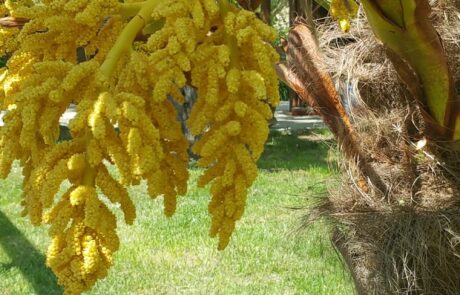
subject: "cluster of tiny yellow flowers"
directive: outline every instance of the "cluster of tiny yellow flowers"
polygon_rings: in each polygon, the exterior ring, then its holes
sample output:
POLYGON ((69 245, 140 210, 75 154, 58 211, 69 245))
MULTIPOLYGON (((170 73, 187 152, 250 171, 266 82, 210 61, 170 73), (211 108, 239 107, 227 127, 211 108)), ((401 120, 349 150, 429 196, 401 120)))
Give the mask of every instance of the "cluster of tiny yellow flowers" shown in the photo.
POLYGON ((359 5, 353 0, 332 0, 330 7, 330 13, 333 18, 338 20, 339 22, 340 29, 345 32, 348 32, 350 28, 350 20, 356 16, 358 12, 359 5))
POLYGON ((18 28, 14 27, 12 28, 0 28, 0 46, 1 50, 0 52, 0 56, 4 56, 10 52, 13 52, 18 48, 18 44, 16 36, 17 36, 20 30, 18 28))
POLYGON ((224 249, 228 244, 236 222, 242 216, 246 201, 247 191, 257 176, 256 162, 260 156, 269 131, 267 122, 272 116, 270 105, 277 105, 279 98, 276 75, 273 70, 273 63, 277 61, 278 56, 269 43, 276 37, 275 32, 256 18, 254 14, 244 10, 238 10, 222 3, 213 25, 217 27, 213 34, 198 46, 191 58, 193 64, 191 74, 192 79, 191 84, 198 89, 198 96, 202 98, 193 109, 189 124, 195 134, 205 133, 192 149, 200 156, 199 164, 208 168, 199 180, 199 185, 203 186, 211 182, 212 199, 209 205, 209 211, 212 215, 211 236, 219 235, 219 249, 224 249))
POLYGON ((165 216, 172 216, 176 209, 177 196, 186 194, 188 178, 188 142, 184 135, 175 106, 187 101, 180 89, 187 85, 195 88, 199 98, 187 123, 193 133, 202 136, 192 149, 200 157, 199 164, 207 169, 198 181, 200 186, 211 184, 212 199, 209 204, 209 211, 212 216, 211 235, 219 237, 219 249, 225 249, 236 224, 243 214, 248 190, 257 175, 256 161, 260 157, 268 132, 267 122, 272 116, 271 107, 278 103, 278 81, 272 65, 279 58, 270 43, 277 36, 272 29, 256 18, 253 13, 236 8, 224 0, 132 0, 121 2, 117 0, 42 0, 6 0, 0 7, 5 15, 28 20, 22 28, 0 30, 0 52, 9 56, 6 68, 0 70, 0 100, 4 124, 0 129, 0 177, 7 177, 15 160, 23 167, 22 215, 28 215, 33 225, 48 224, 51 241, 47 255, 47 264, 56 275, 66 294, 79 294, 91 288, 98 279, 105 277, 112 262, 112 255, 119 247, 116 217, 110 208, 121 208, 126 224, 134 224, 136 209, 126 187, 145 181, 150 198, 163 197, 165 216), (60 119, 71 104, 75 106, 76 114, 69 124, 71 140, 60 140, 60 119))

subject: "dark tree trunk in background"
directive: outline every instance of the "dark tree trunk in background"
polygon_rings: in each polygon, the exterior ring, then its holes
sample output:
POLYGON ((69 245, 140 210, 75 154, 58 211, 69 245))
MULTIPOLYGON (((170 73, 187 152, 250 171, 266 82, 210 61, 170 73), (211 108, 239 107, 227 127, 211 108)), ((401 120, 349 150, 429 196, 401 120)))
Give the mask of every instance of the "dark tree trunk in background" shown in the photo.
POLYGON ((271 25, 271 0, 263 0, 262 4, 261 5, 261 19, 266 23, 270 25, 271 25))

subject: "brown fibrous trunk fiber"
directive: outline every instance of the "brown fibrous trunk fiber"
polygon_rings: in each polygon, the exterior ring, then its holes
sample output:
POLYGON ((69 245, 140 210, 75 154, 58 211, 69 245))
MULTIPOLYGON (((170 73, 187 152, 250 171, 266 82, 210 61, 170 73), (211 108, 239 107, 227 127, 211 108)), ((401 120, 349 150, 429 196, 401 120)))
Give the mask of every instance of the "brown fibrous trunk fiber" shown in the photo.
MULTIPOLYGON (((340 162, 343 172, 339 178, 340 185, 329 188, 329 197, 323 202, 310 210, 305 219, 305 224, 309 224, 319 216, 326 217, 337 225, 333 234, 333 241, 352 274, 358 294, 460 294, 460 153, 446 142, 425 141, 427 131, 422 110, 394 69, 383 46, 376 40, 363 15, 360 15, 349 33, 341 33, 334 21, 326 21, 317 26, 319 45, 328 71, 345 104, 354 131, 359 139, 360 149, 366 152, 368 163, 388 188, 386 193, 376 190, 365 191, 359 184, 361 170, 352 159, 344 157, 340 162)), ((455 1, 433 0, 431 4, 433 8, 432 20, 441 38, 449 59, 449 63, 456 85, 460 84, 460 14, 455 5, 455 1)))

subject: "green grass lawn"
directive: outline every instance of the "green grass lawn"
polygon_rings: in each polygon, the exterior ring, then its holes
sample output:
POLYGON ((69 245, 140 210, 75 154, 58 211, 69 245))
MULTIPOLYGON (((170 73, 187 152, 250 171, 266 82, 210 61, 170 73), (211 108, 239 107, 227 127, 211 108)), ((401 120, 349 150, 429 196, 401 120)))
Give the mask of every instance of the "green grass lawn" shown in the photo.
MULTIPOLYGON (((121 248, 115 255, 114 264, 107 278, 99 282, 88 294, 324 294, 353 294, 351 279, 344 270, 339 259, 330 244, 327 225, 318 224, 305 231, 299 233, 300 217, 306 211, 289 209, 309 204, 311 198, 324 194, 324 182, 333 175, 328 166, 328 148, 325 144, 292 135, 274 133, 268 140, 265 153, 259 163, 260 173, 257 181, 251 190, 245 214, 239 223, 228 248, 223 252, 216 251, 217 241, 207 236, 210 219, 207 213, 208 190, 196 188, 195 183, 200 171, 193 168, 188 196, 180 198, 176 215, 169 219, 162 214, 161 200, 152 200, 146 195, 144 185, 136 186, 130 191, 138 209, 138 218, 132 227, 119 222, 121 248)), ((21 182, 20 171, 16 168, 8 179, 0 182, 0 294, 61 294, 62 290, 57 285, 52 273, 44 264, 44 257, 49 240, 45 227, 33 228, 27 219, 19 217, 21 182)))

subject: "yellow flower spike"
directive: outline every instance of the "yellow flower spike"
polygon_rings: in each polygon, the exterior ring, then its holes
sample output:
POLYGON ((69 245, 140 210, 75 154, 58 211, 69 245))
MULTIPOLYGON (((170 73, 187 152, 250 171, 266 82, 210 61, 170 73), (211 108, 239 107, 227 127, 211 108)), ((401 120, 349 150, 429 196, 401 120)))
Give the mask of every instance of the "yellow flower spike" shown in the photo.
POLYGON ((238 69, 234 68, 233 68, 229 70, 226 77, 226 82, 227 88, 229 92, 230 93, 234 94, 238 93, 240 86, 241 73, 238 69))
MULTIPOLYGON (((268 26, 261 20, 257 18, 253 18, 250 24, 258 34, 261 39, 267 42, 273 42, 277 39, 278 34, 277 30, 273 27, 272 26, 268 26)), ((279 58, 278 54, 273 57, 279 58)))
POLYGON ((227 137, 221 129, 216 132, 213 135, 205 144, 201 150, 199 154, 203 157, 209 157, 213 155, 219 147, 223 145, 226 141, 227 137))
MULTIPOLYGON (((155 122, 155 126, 160 131, 161 137, 166 139, 173 140, 182 140, 183 136, 180 122, 176 119, 177 115, 176 110, 170 102, 166 100, 160 103, 152 103, 149 115, 150 115, 151 120, 155 122)), ((148 124, 149 128, 146 132, 148 131, 153 132, 156 129, 152 128, 152 123, 148 124)))
POLYGON ((154 199, 161 195, 161 188, 164 184, 163 183, 163 178, 162 171, 156 170, 158 171, 153 172, 147 176, 147 190, 150 197, 150 198, 154 199))
POLYGON ((119 10, 120 3, 116 0, 95 0, 93 1, 89 1, 88 5, 83 9, 83 11, 76 14, 75 19, 76 22, 82 24, 96 25, 98 18, 101 14, 101 12, 105 13, 106 15, 110 15, 119 10))
POLYGON ((115 99, 119 104, 123 105, 125 102, 130 104, 134 107, 140 109, 144 108, 145 104, 145 99, 139 96, 132 93, 124 92, 120 92, 122 93, 118 93, 115 97, 115 99))
MULTIPOLYGON (((142 115, 139 119, 140 119, 139 124, 139 129, 142 134, 143 142, 148 145, 154 149, 158 158, 161 159, 163 156, 163 152, 159 142, 160 140, 160 132, 154 124, 150 121, 146 115, 142 115)), ((177 137, 173 136, 168 137, 171 139, 177 139, 177 137)))
POLYGON ((351 26, 350 21, 347 19, 340 19, 339 21, 339 25, 340 29, 344 32, 348 32, 350 30, 351 26))
POLYGON ((188 142, 185 140, 176 142, 175 144, 166 143, 163 148, 168 152, 163 162, 167 164, 174 173, 172 178, 178 192, 178 196, 187 193, 179 188, 183 186, 186 186, 189 174, 187 169, 188 163, 188 156, 187 152, 188 142))
POLYGON ((235 228, 235 221, 232 219, 228 217, 224 217, 222 223, 221 228, 219 232, 219 239, 218 250, 223 250, 226 248, 230 241, 230 237, 235 228))
POLYGON ((240 134, 241 130, 241 126, 240 122, 236 121, 230 121, 225 125, 225 129, 226 133, 230 136, 236 136, 240 134))
POLYGON ((230 35, 235 35, 236 28, 235 30, 236 15, 232 12, 228 12, 224 18, 224 24, 225 32, 230 35))
POLYGON ((153 98, 154 102, 160 102, 166 99, 168 93, 171 86, 171 81, 169 77, 165 76, 161 78, 160 79, 155 86, 153 94, 153 98))
MULTIPOLYGON (((176 62, 177 64, 183 72, 189 72, 191 69, 191 65, 190 60, 187 56, 187 55, 182 52, 178 52, 175 56, 176 62)), ((182 84, 185 85, 185 82, 184 80, 182 84)))
POLYGON ((264 101, 257 101, 252 103, 252 108, 257 111, 259 115, 255 114, 254 116, 257 116, 258 120, 258 124, 263 125, 267 125, 263 122, 266 122, 266 120, 270 120, 272 118, 273 114, 269 104, 268 104, 264 101))
POLYGON ((38 119, 39 128, 39 132, 43 140, 46 145, 52 145, 58 140, 60 131, 58 124, 59 120, 61 116, 66 109, 60 106, 48 105, 44 107, 38 119))
POLYGON ((174 194, 169 195, 169 194, 164 195, 164 213, 166 217, 170 217, 175 213, 177 204, 177 199, 174 192, 174 194))
MULTIPOLYGON (((168 56, 167 56, 163 59, 155 63, 155 67, 156 72, 161 73, 163 73, 162 77, 164 80, 168 80, 167 75, 168 74, 164 74, 164 73, 171 72, 174 65, 174 61, 168 56)), ((158 77, 156 77, 156 80, 158 80, 158 77)), ((167 50, 163 50, 166 52, 167 52, 167 50)))
POLYGON ((137 169, 138 167, 138 174, 141 175, 147 175, 152 171, 156 170, 160 168, 160 159, 152 147, 148 146, 143 146, 139 153, 138 152, 139 163, 137 169))
POLYGON ((192 19, 195 26, 199 29, 203 28, 205 21, 205 17, 204 13, 203 8, 200 1, 198 0, 193 0, 191 6, 192 9, 191 10, 192 19))
POLYGON ((81 259, 77 258, 73 258, 69 263, 69 266, 68 266, 72 272, 74 277, 78 280, 82 280, 84 277, 84 272, 81 259))
POLYGON ((230 48, 226 45, 221 45, 223 46, 218 46, 217 51, 217 59, 220 64, 224 67, 227 67, 230 63, 230 48))
POLYGON ((219 8, 216 2, 217 1, 209 0, 200 0, 203 2, 201 2, 205 10, 211 19, 216 16, 217 16, 219 12, 219 8))
POLYGON ((249 27, 246 27, 246 28, 239 30, 238 30, 236 35, 237 43, 239 47, 243 47, 253 39, 256 39, 256 33, 253 28, 249 27))
MULTIPOLYGON (((120 142, 113 135, 109 135, 106 139, 103 144, 107 151, 108 156, 109 156, 111 161, 116 165, 120 174, 120 182, 123 184, 129 184, 132 178, 130 165, 129 156, 125 151, 120 142)), ((112 132, 115 133, 115 131, 112 132)))
POLYGON ((99 95, 98 99, 104 108, 104 109, 100 111, 103 112, 108 118, 112 120, 116 120, 118 116, 116 100, 114 98, 109 92, 104 92, 99 95))
POLYGON ((81 221, 77 219, 72 224, 69 229, 65 231, 64 235, 57 235, 53 237, 53 241, 48 250, 47 261, 47 265, 51 267, 58 277, 58 282, 65 287, 65 293, 79 294, 90 286, 95 283, 96 279, 106 274, 106 269, 110 266, 111 256, 111 252, 104 244, 98 233, 87 227, 81 221))
POLYGON ((274 92, 273 82, 277 83, 272 65, 276 58, 265 43, 274 37, 274 31, 264 27, 263 23, 257 21, 253 14, 246 12, 232 13, 225 1, 219 2, 222 20, 225 28, 207 40, 213 40, 215 47, 204 44, 197 47, 197 52, 192 60, 196 63, 207 63, 209 67, 206 72, 202 69, 192 69, 192 83, 198 90, 198 96, 206 96, 205 102, 198 101, 189 120, 193 132, 201 131, 206 125, 210 128, 193 147, 193 151, 202 157, 197 163, 208 168, 199 180, 199 186, 212 182, 211 190, 213 197, 208 208, 212 216, 211 235, 219 235, 219 248, 222 249, 227 245, 235 224, 235 220, 239 218, 244 210, 247 189, 255 179, 257 172, 256 162, 267 136, 266 127, 257 132, 253 138, 249 138, 246 129, 252 122, 260 126, 260 117, 267 126, 266 117, 271 118, 271 111, 266 101, 276 104, 280 96, 274 92), (213 100, 209 98, 215 83, 209 75, 210 68, 217 77, 219 97, 225 102, 218 108, 213 107, 213 100), (239 173, 248 181, 244 183, 244 190, 233 187, 239 173), (257 114, 252 116, 249 108, 257 114), (270 112, 268 117, 265 105, 270 112), (240 70, 248 69, 245 73, 240 70), (235 116, 242 121, 235 120, 235 116), (237 195, 244 193, 244 197, 237 195), (231 49, 226 53, 226 48, 231 49))
POLYGON ((169 39, 170 36, 174 34, 174 28, 172 27, 166 27, 156 32, 150 36, 147 42, 147 47, 155 52, 149 57, 155 63, 159 61, 160 61, 160 57, 161 55, 166 56, 167 51, 155 51, 164 47, 169 39))
POLYGON ((65 244, 65 239, 64 235, 53 235, 51 243, 48 248, 47 253, 48 260, 50 260, 54 259, 63 248, 65 244))
POLYGON ((247 177, 247 181, 248 183, 252 183, 255 179, 257 175, 257 167, 254 162, 249 152, 244 145, 240 144, 234 146, 234 152, 238 161, 238 163, 241 167, 241 169, 247 177))
POLYGON ((85 202, 84 207, 84 225, 94 230, 107 238, 106 242, 108 247, 113 251, 117 251, 119 244, 118 238, 115 232, 116 226, 116 219, 112 212, 108 209, 106 205, 100 201, 93 187, 88 189, 84 191, 84 198, 85 202))
POLYGON ((70 193, 70 204, 73 206, 77 206, 81 205, 85 202, 86 196, 92 194, 94 190, 95 189, 89 186, 81 185, 76 188, 70 193))
POLYGON ((140 150, 142 143, 141 135, 140 134, 139 129, 135 128, 130 128, 128 136, 128 143, 127 150, 130 155, 138 154, 140 150))
POLYGON ((86 127, 88 124, 88 115, 90 114, 91 110, 91 106, 85 102, 81 102, 78 106, 77 109, 77 113, 75 117, 69 122, 69 126, 68 126, 71 132, 74 137, 78 137, 82 131, 84 131, 86 127))
POLYGON ((264 79, 261 75, 261 74, 256 71, 243 71, 242 74, 242 80, 253 89, 257 98, 262 100, 266 99, 266 89, 264 79))
MULTIPOLYGON (((193 54, 193 60, 195 64, 202 63, 206 63, 207 60, 213 60, 214 58, 215 50, 215 46, 212 45, 212 43, 208 42, 207 43, 199 44, 193 54)), ((207 67, 201 67, 197 68, 194 68, 194 73, 196 74, 201 73, 203 74, 207 69, 207 67)), ((200 82, 204 82, 207 80, 196 79, 196 83, 200 82)))
POLYGON ((97 140, 93 138, 88 143, 86 149, 86 160, 87 160, 90 167, 94 167, 98 166, 101 162, 103 158, 103 152, 101 147, 97 140))
POLYGON ((248 146, 251 152, 251 155, 254 160, 257 160, 260 156, 263 150, 263 144, 269 133, 269 129, 264 118, 256 112, 252 112, 245 119, 243 125, 242 131, 240 135, 240 139, 248 146), (253 128, 254 132, 252 132, 248 129, 253 128))
POLYGON ((237 168, 236 163, 233 159, 230 159, 226 161, 225 169, 222 176, 222 182, 224 186, 231 186, 234 181, 234 177, 237 168))
MULTIPOLYGON (((234 195, 234 191, 233 189, 229 189, 224 195, 224 200, 223 205, 226 218, 227 217, 231 219, 233 219, 233 216, 236 211, 237 207, 235 201, 234 195)), ((231 233, 231 231, 229 234, 230 237, 231 233)))
MULTIPOLYGON (((52 225, 49 228, 48 233, 51 237, 59 234, 63 232, 67 227, 74 213, 74 208, 70 203, 68 199, 64 203, 62 208, 56 208, 57 212, 55 217, 53 218, 49 218, 45 219, 45 223, 52 225)), ((54 208, 51 210, 55 210, 54 208)))
POLYGON ((236 208, 235 212, 233 216, 234 220, 239 220, 242 216, 244 212, 244 206, 246 202, 247 196, 247 192, 249 185, 251 184, 246 181, 241 173, 236 173, 237 175, 234 180, 235 186, 234 184, 235 190, 235 200, 236 208))
POLYGON ((174 36, 169 38, 167 48, 169 55, 174 55, 178 53, 181 49, 181 46, 176 36, 174 36))
POLYGON ((221 122, 226 121, 233 111, 233 101, 229 99, 228 100, 228 101, 217 110, 214 116, 215 121, 217 122, 221 122))
POLYGON ((198 187, 203 187, 220 175, 224 173, 226 166, 226 161, 219 161, 214 165, 207 169, 199 178, 197 184, 198 187))
POLYGON ((132 225, 136 216, 136 210, 134 205, 125 187, 120 184, 120 183, 111 177, 105 166, 100 166, 98 170, 96 178, 96 183, 101 189, 105 196, 113 203, 119 203, 122 210, 124 214, 125 222, 132 225))
POLYGON ((99 263, 99 255, 96 241, 91 235, 87 235, 83 237, 83 244, 82 242, 83 250, 82 254, 83 256, 83 264, 82 269, 84 273, 84 275, 88 275, 95 272, 97 267, 99 263))
POLYGON ((347 32, 350 28, 350 20, 356 16, 359 8, 358 4, 353 0, 332 0, 330 7, 331 16, 339 21, 339 25, 342 31, 347 32))
MULTIPOLYGON (((55 227, 62 229, 57 231, 57 233, 62 231, 68 224, 68 222, 71 217, 73 211, 69 200, 70 190, 68 190, 54 206, 48 211, 43 215, 43 222, 47 224, 51 224, 55 227)), ((50 231, 50 235, 52 235, 50 231)))
POLYGON ((217 96, 219 92, 219 85, 218 74, 216 68, 217 67, 210 67, 208 71, 208 83, 206 91, 207 91, 206 95, 206 99, 205 97, 207 103, 212 106, 217 104, 217 96))
MULTIPOLYGON (((212 221, 211 228, 209 234, 211 237, 215 237, 219 231, 225 214, 224 209, 222 205, 224 198, 222 191, 217 189, 215 193, 212 194, 212 198, 208 206, 208 210, 212 217, 212 221)), ((212 188, 218 187, 220 183, 217 180, 215 183, 214 181, 212 188)))
POLYGON ((81 255, 81 250, 80 239, 84 232, 84 225, 80 222, 73 222, 69 228, 65 230, 64 235, 64 243, 61 243, 62 247, 57 254, 53 257, 48 257, 47 261, 47 265, 54 269, 58 269, 70 263, 74 255, 81 255))
POLYGON ((0 37, 1 35, 0 44, 0 53, 3 56, 9 53, 16 51, 19 46, 17 38, 17 36, 20 30, 17 28, 1 28, 0 31, 0 37))
POLYGON ((68 74, 62 82, 61 86, 63 90, 68 91, 72 90, 81 80, 89 75, 91 75, 97 68, 99 66, 97 62, 93 61, 89 61, 80 64, 74 67, 70 70, 68 74))
MULTIPOLYGON (((95 192, 100 189, 109 202, 119 204, 127 223, 133 223, 136 213, 134 204, 127 192, 127 187, 146 179, 151 197, 164 196, 164 213, 170 217, 176 209, 177 197, 186 193, 188 176, 188 142, 184 137, 174 104, 185 102, 180 88, 187 84, 197 89, 198 98, 188 122, 193 133, 202 135, 193 149, 201 156, 198 164, 208 168, 199 181, 199 185, 211 184, 212 199, 208 209, 212 216, 211 235, 219 235, 219 249, 227 245, 237 220, 243 212, 248 189, 256 175, 255 162, 260 155, 266 135, 265 120, 272 114, 266 102, 277 103, 277 81, 272 66, 277 57, 269 45, 274 32, 249 13, 230 6, 226 1, 202 0, 151 0, 120 3, 116 0, 105 1, 72 0, 68 1, 42 1, 39 6, 31 0, 27 8, 24 1, 7 3, 17 12, 31 16, 29 21, 14 38, 16 48, 8 62, 8 70, 0 82, 4 88, 0 95, 9 109, 4 118, 6 126, 0 129, 0 172, 6 176, 14 160, 19 158, 25 167, 23 206, 34 224, 49 223, 52 240, 47 260, 67 294, 77 294, 89 289, 98 279, 106 276, 119 242, 116 232, 116 218, 95 192), (72 101, 77 105, 77 113, 69 126, 73 140, 56 143, 59 118, 72 101), (55 200, 56 189, 67 178, 72 186, 64 195, 55 200), (135 40, 138 33, 150 31, 153 22, 159 24, 147 42, 135 40), (115 179, 108 171, 107 161, 118 170, 120 177, 115 179), (249 136, 248 127, 255 126, 254 136, 249 136), (21 138, 13 140, 19 133, 21 138)), ((1 50, 11 46, 0 41, 1 50)))
POLYGON ((46 179, 41 189, 40 194, 42 204, 45 209, 51 206, 54 200, 54 197, 59 190, 61 183, 68 177, 68 173, 67 163, 68 159, 63 159, 58 162, 57 165, 52 168, 46 175, 46 179))
POLYGON ((234 109, 235 113, 238 117, 245 117, 246 113, 247 113, 248 107, 245 103, 241 101, 237 101, 234 105, 234 109))
POLYGON ((181 88, 185 86, 187 82, 187 79, 183 72, 181 71, 179 66, 178 61, 176 61, 177 65, 178 66, 174 66, 173 69, 174 70, 172 76, 174 76, 174 78, 172 79, 174 83, 171 84, 169 89, 168 94, 173 90, 170 89, 177 87, 181 88))
POLYGON ((147 176, 149 195, 154 198, 160 195, 164 195, 164 211, 166 216, 170 216, 175 212, 176 206, 176 196, 185 194, 187 187, 188 174, 187 170, 187 161, 180 160, 180 155, 186 153, 186 145, 180 145, 180 149, 175 149, 173 146, 163 145, 165 151, 171 150, 178 154, 166 154, 165 158, 161 162, 161 168, 147 176), (168 175, 163 171, 170 171, 174 173, 168 175))
POLYGON ((139 109, 129 102, 125 101, 122 105, 122 111, 124 118, 125 118, 130 121, 130 123, 136 126, 138 125, 139 121, 140 113, 139 109))
POLYGON ((89 116, 88 123, 91 128, 92 133, 95 138, 99 140, 105 139, 106 135, 106 126, 104 118, 99 114, 95 112, 94 112, 89 116))

